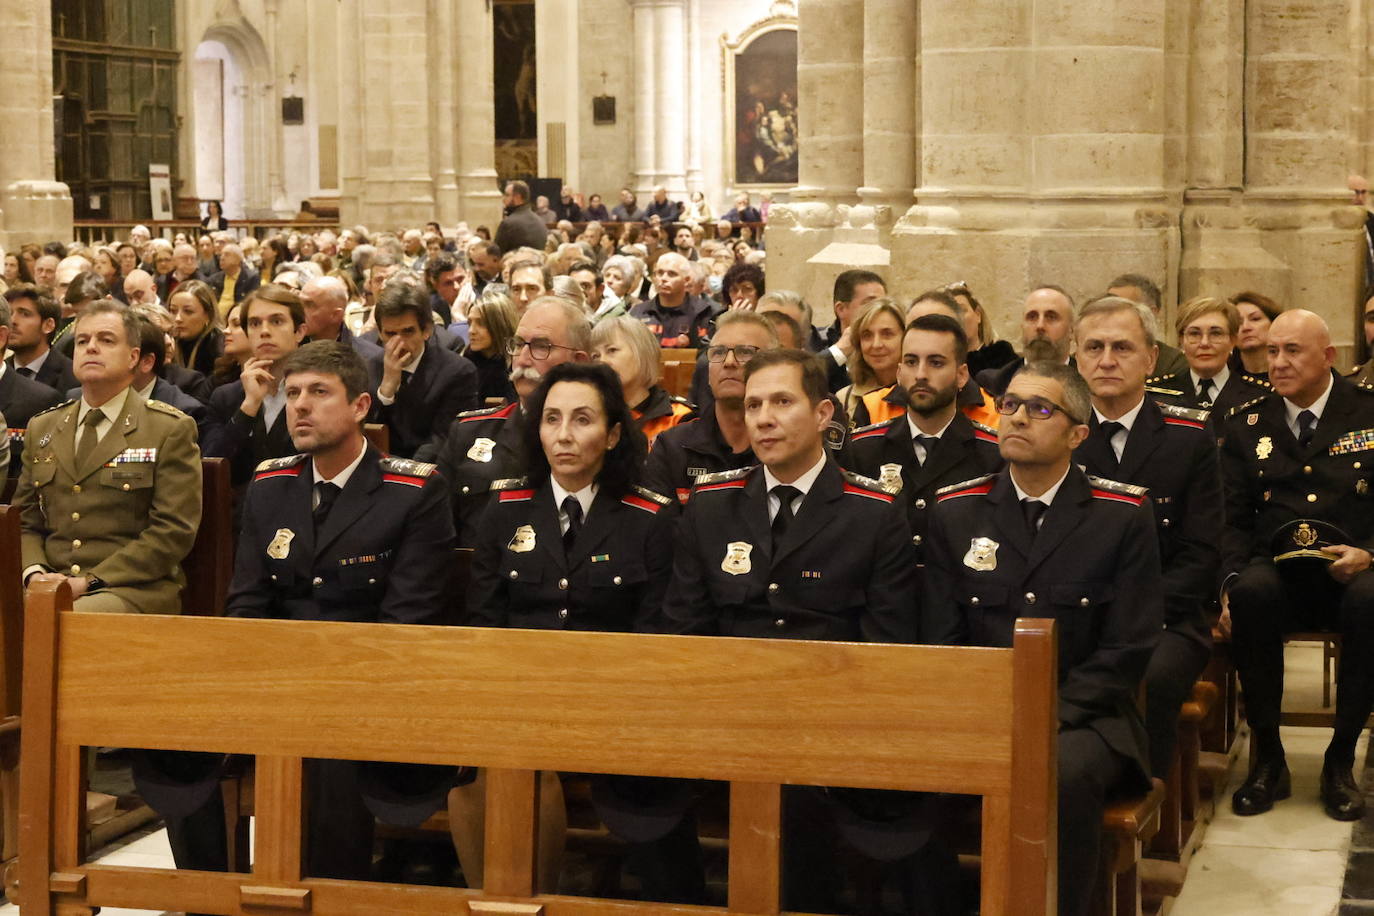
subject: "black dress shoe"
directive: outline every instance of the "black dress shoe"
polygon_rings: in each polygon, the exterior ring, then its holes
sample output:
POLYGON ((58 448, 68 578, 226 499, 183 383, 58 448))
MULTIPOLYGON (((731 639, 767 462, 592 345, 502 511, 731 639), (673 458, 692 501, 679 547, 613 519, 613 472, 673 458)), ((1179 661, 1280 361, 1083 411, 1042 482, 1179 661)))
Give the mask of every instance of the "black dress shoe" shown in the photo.
POLYGON ((1353 821, 1361 818, 1365 810, 1365 803, 1363 795, 1354 781, 1351 767, 1326 764, 1323 768, 1320 781, 1320 796, 1328 816, 1339 821, 1353 821))
MULTIPOLYGON (((1271 809, 1276 801, 1288 798, 1291 794, 1291 780, 1289 771, 1284 758, 1257 762, 1251 770, 1245 781, 1232 796, 1232 809, 1237 816, 1250 816, 1263 813, 1271 809)), ((1323 797, 1325 797, 1325 785, 1323 781, 1323 797)))

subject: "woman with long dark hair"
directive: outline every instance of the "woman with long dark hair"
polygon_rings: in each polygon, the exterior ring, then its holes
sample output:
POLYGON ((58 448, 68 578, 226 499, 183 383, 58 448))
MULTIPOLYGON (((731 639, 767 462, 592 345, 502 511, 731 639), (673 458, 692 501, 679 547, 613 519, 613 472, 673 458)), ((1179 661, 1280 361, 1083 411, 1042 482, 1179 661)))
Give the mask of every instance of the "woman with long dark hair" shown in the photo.
POLYGON ((224 349, 224 333, 218 325, 219 320, 214 292, 208 284, 198 280, 186 280, 177 285, 167 305, 172 316, 173 335, 177 344, 177 363, 209 377, 213 375, 216 364, 224 349))

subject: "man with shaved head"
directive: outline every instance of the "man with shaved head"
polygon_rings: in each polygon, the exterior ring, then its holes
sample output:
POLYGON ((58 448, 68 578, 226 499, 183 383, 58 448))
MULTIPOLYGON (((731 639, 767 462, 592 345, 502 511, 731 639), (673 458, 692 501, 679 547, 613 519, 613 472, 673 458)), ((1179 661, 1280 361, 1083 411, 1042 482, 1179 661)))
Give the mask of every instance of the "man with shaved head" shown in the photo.
POLYGON ((353 335, 344 323, 344 312, 348 298, 347 290, 342 280, 336 277, 322 277, 308 281, 300 292, 300 300, 305 312, 308 341, 331 340, 349 344, 365 361, 381 357, 382 350, 380 345, 353 335))
POLYGON ((691 277, 691 264, 684 256, 671 251, 659 257, 654 268, 655 296, 635 306, 629 314, 646 324, 659 340, 663 347, 686 348, 702 348, 710 338, 710 322, 715 310, 709 300, 689 295, 688 288, 691 277))
POLYGON ((1270 328, 1268 352, 1273 393, 1233 408, 1223 423, 1223 474, 1227 522, 1222 541, 1222 628, 1231 628, 1234 659, 1246 697, 1246 708, 1256 752, 1250 774, 1231 799, 1234 811, 1242 816, 1263 813, 1292 791, 1279 728, 1284 669, 1283 634, 1320 629, 1342 634, 1334 731, 1321 772, 1320 795, 1327 814, 1337 820, 1358 820, 1366 804, 1351 774, 1356 742, 1374 706, 1374 572, 1370 572, 1374 527, 1374 387, 1354 384, 1332 372, 1335 352, 1326 323, 1310 310, 1292 310, 1277 316, 1270 328))

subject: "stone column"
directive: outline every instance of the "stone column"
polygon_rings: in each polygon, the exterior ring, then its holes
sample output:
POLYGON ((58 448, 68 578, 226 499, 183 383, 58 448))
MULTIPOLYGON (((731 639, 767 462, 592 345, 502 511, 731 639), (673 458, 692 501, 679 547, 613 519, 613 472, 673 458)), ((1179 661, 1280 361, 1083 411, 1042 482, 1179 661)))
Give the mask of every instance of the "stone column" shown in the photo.
POLYGON ((799 186, 793 196, 799 200, 823 200, 848 203, 854 199, 856 189, 864 183, 865 73, 864 63, 864 0, 801 0, 798 11, 799 33, 798 93, 800 145, 799 186))
POLYGON ((494 146, 495 132, 493 78, 493 26, 490 6, 486 0, 456 0, 454 39, 455 95, 458 122, 456 131, 458 200, 458 219, 468 222, 474 230, 478 224, 486 224, 494 233, 501 217, 501 194, 494 165, 494 146))
POLYGON ((913 14, 913 4, 908 0, 868 0, 864 6, 863 66, 863 186, 858 189, 858 196, 867 204, 901 203, 903 212, 910 203, 917 180, 919 141, 917 133, 918 79, 916 56, 919 46, 918 16, 913 14))
POLYGON ((688 86, 686 72, 690 68, 671 66, 668 62, 683 61, 682 46, 687 34, 684 0, 660 0, 656 10, 656 51, 652 64, 658 72, 654 87, 654 120, 657 182, 665 185, 673 199, 681 199, 686 189, 687 107, 688 86))
POLYGON ((657 0, 631 0, 634 50, 635 82, 634 108, 631 116, 634 121, 634 165, 635 187, 641 198, 658 183, 660 175, 657 165, 657 75, 657 0))
POLYGON ((279 0, 266 0, 264 7, 266 19, 265 37, 269 71, 264 89, 266 96, 268 190, 273 212, 280 217, 287 218, 295 215, 296 209, 286 201, 283 178, 284 142, 281 109, 283 78, 279 71, 280 57, 277 51, 278 43, 278 14, 279 0))
POLYGON ((432 126, 429 148, 434 177, 435 219, 442 225, 454 225, 458 220, 457 150, 455 130, 461 93, 457 83, 457 69, 455 63, 455 43, 454 2, 441 0, 434 8, 433 25, 428 36, 427 49, 436 76, 433 83, 436 90, 429 95, 429 115, 432 126))
POLYGON ((67 185, 55 181, 51 4, 19 0, 0 0, 0 17, 5 23, 0 32, 0 84, 6 88, 0 95, 0 247, 12 252, 23 242, 72 238, 73 205, 67 185))

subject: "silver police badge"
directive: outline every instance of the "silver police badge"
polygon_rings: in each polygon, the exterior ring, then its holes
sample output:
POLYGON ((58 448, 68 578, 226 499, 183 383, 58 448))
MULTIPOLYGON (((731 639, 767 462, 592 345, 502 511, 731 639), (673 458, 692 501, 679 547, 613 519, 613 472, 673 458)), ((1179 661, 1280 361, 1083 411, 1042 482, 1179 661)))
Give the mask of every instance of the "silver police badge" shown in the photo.
POLYGON ((879 481, 882 485, 893 492, 898 492, 902 489, 901 465, 897 463, 890 463, 881 465, 879 481))
POLYGON ((479 462, 490 462, 493 456, 494 440, 485 437, 481 437, 476 439, 466 454, 468 458, 479 462))
POLYGON ((508 545, 509 549, 514 552, 528 552, 533 550, 536 544, 536 537, 534 529, 528 525, 522 525, 517 529, 508 545))
POLYGON ((972 539, 970 548, 963 558, 963 562, 967 567, 979 571, 992 571, 996 569, 996 552, 1000 545, 996 541, 985 537, 976 537, 972 539))
POLYGON ((270 559, 281 560, 288 557, 291 543, 295 536, 294 532, 286 528, 280 528, 275 534, 266 551, 270 559))
POLYGON ((727 545, 726 555, 721 565, 722 570, 733 575, 740 575, 749 573, 753 567, 749 558, 754 546, 746 542, 732 542, 727 545))

